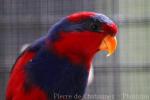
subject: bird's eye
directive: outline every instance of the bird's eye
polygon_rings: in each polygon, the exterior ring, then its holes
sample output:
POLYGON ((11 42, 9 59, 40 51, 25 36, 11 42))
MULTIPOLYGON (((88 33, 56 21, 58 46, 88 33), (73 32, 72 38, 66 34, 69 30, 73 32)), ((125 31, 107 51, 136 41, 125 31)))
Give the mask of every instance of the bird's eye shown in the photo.
POLYGON ((96 24, 92 24, 90 27, 91 31, 98 32, 99 30, 99 26, 96 24))

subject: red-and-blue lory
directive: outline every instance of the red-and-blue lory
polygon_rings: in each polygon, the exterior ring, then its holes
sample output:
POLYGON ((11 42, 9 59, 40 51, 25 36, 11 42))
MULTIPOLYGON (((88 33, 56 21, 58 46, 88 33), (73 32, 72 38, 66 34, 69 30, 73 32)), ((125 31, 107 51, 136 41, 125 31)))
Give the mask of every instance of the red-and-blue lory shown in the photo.
POLYGON ((93 57, 98 52, 103 50, 108 51, 108 55, 111 55, 115 50, 117 45, 116 36, 118 32, 118 27, 110 18, 105 15, 93 12, 78 12, 65 17, 52 26, 48 32, 48 34, 29 45, 24 51, 18 58, 15 63, 11 71, 11 72, 7 88, 6 96, 6 100, 80 100, 84 95, 90 70, 93 57))

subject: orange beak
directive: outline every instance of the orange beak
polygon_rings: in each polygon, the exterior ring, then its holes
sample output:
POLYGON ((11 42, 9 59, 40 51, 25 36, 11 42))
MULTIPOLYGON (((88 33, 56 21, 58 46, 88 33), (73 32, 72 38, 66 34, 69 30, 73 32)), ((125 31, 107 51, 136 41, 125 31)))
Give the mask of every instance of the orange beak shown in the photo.
POLYGON ((101 52, 102 51, 107 51, 108 52, 107 56, 108 56, 112 55, 115 51, 117 46, 117 42, 116 37, 108 35, 108 36, 105 37, 102 42, 99 48, 101 52))

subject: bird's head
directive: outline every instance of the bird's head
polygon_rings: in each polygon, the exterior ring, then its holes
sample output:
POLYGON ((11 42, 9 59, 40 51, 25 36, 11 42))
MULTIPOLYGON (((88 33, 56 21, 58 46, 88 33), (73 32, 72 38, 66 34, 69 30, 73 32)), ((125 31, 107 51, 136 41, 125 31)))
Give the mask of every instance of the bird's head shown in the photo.
POLYGON ((109 18, 106 16, 105 15, 93 12, 77 12, 79 13, 75 13, 64 18, 54 25, 49 32, 49 38, 52 42, 56 52, 60 55, 70 57, 71 60, 75 62, 85 62, 91 60, 96 52, 105 50, 106 51, 108 52, 108 56, 109 55, 113 54, 117 46, 116 35, 118 31, 117 25, 109 18))

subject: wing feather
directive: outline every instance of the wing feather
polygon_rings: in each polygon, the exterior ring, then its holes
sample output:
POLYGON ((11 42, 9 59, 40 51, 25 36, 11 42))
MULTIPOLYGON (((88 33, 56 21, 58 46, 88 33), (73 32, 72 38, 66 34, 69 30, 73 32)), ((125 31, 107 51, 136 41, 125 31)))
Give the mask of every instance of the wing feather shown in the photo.
POLYGON ((40 88, 33 86, 35 87, 31 87, 30 92, 29 90, 27 94, 25 90, 24 91, 24 86, 26 78, 25 75, 26 75, 24 69, 25 65, 33 59, 36 54, 36 52, 31 51, 30 52, 27 48, 17 59, 15 63, 12 68, 10 78, 8 84, 6 95, 6 100, 46 100, 46 96, 45 95, 40 89, 40 88))

